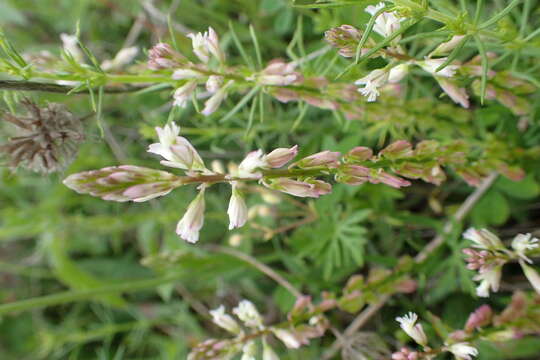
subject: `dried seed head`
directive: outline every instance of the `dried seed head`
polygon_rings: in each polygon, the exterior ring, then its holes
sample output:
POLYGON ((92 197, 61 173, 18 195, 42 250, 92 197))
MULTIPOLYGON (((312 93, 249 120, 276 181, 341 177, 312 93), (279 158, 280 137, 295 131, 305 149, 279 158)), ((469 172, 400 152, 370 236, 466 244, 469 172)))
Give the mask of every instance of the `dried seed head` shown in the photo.
POLYGON ((45 107, 41 108, 26 98, 21 104, 28 110, 26 116, 20 117, 9 113, 4 115, 4 119, 17 127, 18 136, 13 137, 5 144, 0 146, 1 150, 9 160, 10 166, 14 168, 21 166, 40 173, 50 173, 62 170, 73 161, 78 151, 79 144, 84 140, 83 127, 80 119, 76 117, 61 104, 51 103, 45 107))

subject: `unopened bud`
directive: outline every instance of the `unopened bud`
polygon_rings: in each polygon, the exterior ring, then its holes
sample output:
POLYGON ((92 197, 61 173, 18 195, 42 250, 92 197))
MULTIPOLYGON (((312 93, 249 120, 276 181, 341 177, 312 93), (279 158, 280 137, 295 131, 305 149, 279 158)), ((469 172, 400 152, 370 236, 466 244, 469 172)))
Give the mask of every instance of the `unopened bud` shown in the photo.
POLYGON ((356 28, 350 25, 341 25, 341 26, 330 29, 326 31, 324 35, 325 41, 334 47, 338 49, 339 54, 344 57, 352 57, 356 55, 357 47, 362 35, 360 31, 356 28))
POLYGON ((167 172, 136 166, 125 165, 116 167, 109 167, 98 170, 89 171, 75 174, 68 176, 63 182, 65 185, 79 193, 88 194, 107 200, 118 201, 122 202, 129 201, 142 202, 157 197, 165 195, 179 185, 174 182, 176 176, 167 172))
POLYGON ((290 148, 278 148, 269 153, 265 158, 268 166, 272 168, 279 168, 283 166, 293 159, 297 155, 298 149, 298 144, 290 148))
POLYGON ((302 159, 294 164, 297 166, 303 168, 315 167, 322 166, 333 168, 339 166, 339 159, 342 155, 338 152, 332 152, 327 150, 309 156, 302 159))

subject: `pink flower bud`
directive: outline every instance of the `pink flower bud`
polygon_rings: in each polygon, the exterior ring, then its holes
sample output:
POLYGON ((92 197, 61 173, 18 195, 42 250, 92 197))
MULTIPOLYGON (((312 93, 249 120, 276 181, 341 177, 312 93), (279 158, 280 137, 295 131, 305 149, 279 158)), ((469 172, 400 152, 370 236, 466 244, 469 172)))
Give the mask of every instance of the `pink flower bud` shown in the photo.
POLYGON ((409 186, 412 184, 408 181, 399 177, 391 175, 385 172, 380 172, 378 173, 377 173, 376 177, 372 177, 370 178, 370 182, 375 183, 379 183, 381 182, 385 184, 395 188, 399 188, 409 186))
MULTIPOLYGON (((324 33, 324 37, 326 41, 332 46, 338 49, 339 54, 344 57, 351 57, 355 56, 357 47, 359 42, 362 35, 360 31, 354 27, 350 25, 341 25, 341 26, 328 30, 324 33)), ((367 50, 366 48, 361 50, 367 50)))
POLYGON ((121 166, 117 167, 109 167, 98 170, 89 171, 75 174, 68 176, 63 182, 65 185, 79 193, 88 194, 112 201, 133 201, 140 202, 168 194, 172 190, 180 184, 175 183, 176 176, 167 172, 134 166, 121 166))
POLYGON ((346 184, 351 185, 360 185, 370 180, 369 176, 372 170, 364 166, 347 164, 339 168, 339 172, 336 175, 336 181, 346 184))
POLYGON ((456 103, 460 105, 465 108, 469 108, 469 97, 465 89, 465 88, 458 87, 456 82, 451 80, 447 78, 439 77, 435 77, 441 87, 446 94, 456 103))
POLYGON ((224 99, 226 98, 227 94, 227 88, 233 84, 235 82, 231 79, 226 85, 221 88, 205 102, 205 106, 203 110, 201 112, 203 115, 208 116, 216 111, 219 107, 224 99))
POLYGON ((413 156, 413 152, 411 144, 407 141, 403 140, 399 140, 389 145, 378 154, 383 155, 385 158, 394 159, 409 157, 413 156))
POLYGON ((297 317, 306 313, 313 307, 310 296, 302 296, 297 298, 295 303, 292 309, 289 313, 287 317, 290 321, 297 317))
POLYGON ((310 105, 323 109, 333 110, 337 110, 339 108, 339 104, 335 101, 334 101, 320 97, 312 96, 308 95, 304 95, 300 97, 303 99, 301 100, 303 100, 310 105))
POLYGON ((483 305, 475 310, 469 317, 466 323, 465 328, 466 332, 471 332, 478 328, 490 324, 493 313, 489 305, 483 305))
POLYGON ((168 69, 177 67, 186 62, 185 57, 173 50, 171 46, 165 43, 158 43, 149 50, 148 53, 149 58, 148 63, 148 67, 153 70, 168 69))
POLYGON ((359 146, 352 149, 348 152, 347 157, 357 161, 364 161, 369 159, 373 156, 373 152, 370 148, 361 146, 359 146))
POLYGON ((400 349, 400 351, 393 353, 391 359, 394 360, 416 360, 420 359, 418 353, 407 348, 404 347, 400 349))
POLYGON ((273 180, 271 184, 266 186, 270 188, 299 197, 310 197, 317 198, 322 195, 328 194, 331 190, 331 185, 325 182, 318 180, 314 180, 307 182, 300 181, 294 180, 287 178, 278 178, 280 179, 273 180))
POLYGON ((298 149, 298 144, 290 148, 278 148, 269 153, 265 158, 267 165, 273 168, 279 168, 283 166, 293 159, 297 155, 298 149))
POLYGON ((339 166, 339 159, 342 155, 338 152, 332 152, 327 150, 312 155, 304 158, 297 162, 295 165, 302 168, 316 167, 320 166, 324 166, 332 168, 335 168, 339 166))

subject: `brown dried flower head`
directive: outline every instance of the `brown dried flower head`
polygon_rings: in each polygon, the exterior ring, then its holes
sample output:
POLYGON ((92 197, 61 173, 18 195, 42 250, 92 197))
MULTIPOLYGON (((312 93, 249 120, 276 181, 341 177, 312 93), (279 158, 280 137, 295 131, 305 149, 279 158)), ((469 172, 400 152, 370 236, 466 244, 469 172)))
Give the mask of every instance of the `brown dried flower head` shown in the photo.
POLYGON ((8 159, 10 167, 15 168, 21 166, 36 172, 45 173, 50 173, 62 170, 74 159, 78 151, 79 144, 83 141, 84 137, 81 120, 77 118, 61 104, 51 103, 41 108, 27 98, 20 103, 28 110, 26 116, 18 116, 8 113, 4 115, 3 119, 16 126, 17 136, 11 137, 7 143, 0 146, 0 149, 8 159))

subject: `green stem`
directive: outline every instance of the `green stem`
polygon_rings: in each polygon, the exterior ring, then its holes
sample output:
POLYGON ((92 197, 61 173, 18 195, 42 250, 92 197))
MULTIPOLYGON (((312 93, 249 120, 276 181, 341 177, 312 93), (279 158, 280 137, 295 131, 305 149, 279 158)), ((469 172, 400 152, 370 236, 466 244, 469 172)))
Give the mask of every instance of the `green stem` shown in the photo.
MULTIPOLYGON (((91 93, 87 88, 79 91, 73 92, 71 91, 75 88, 67 85, 64 85, 27 81, 13 80, 0 80, 0 89, 5 90, 28 91, 46 92, 66 94, 71 92, 73 94, 83 94, 87 95, 91 93)), ((113 94, 135 92, 147 88, 147 86, 131 86, 127 87, 106 87, 103 89, 104 93, 113 94)), ((98 91, 98 89, 96 88, 91 91, 98 91)))
POLYGON ((85 290, 67 291, 55 294, 38 297, 0 305, 0 315, 13 312, 29 311, 34 309, 57 305, 77 301, 83 301, 92 299, 99 295, 116 294, 126 292, 131 292, 150 288, 154 288, 160 285, 171 283, 180 279, 182 275, 177 274, 148 279, 127 281, 117 284, 100 287, 89 290, 85 290))
POLYGON ((513 0, 511 3, 498 14, 493 17, 479 26, 479 29, 483 29, 488 27, 496 23, 510 12, 521 0, 513 0))

